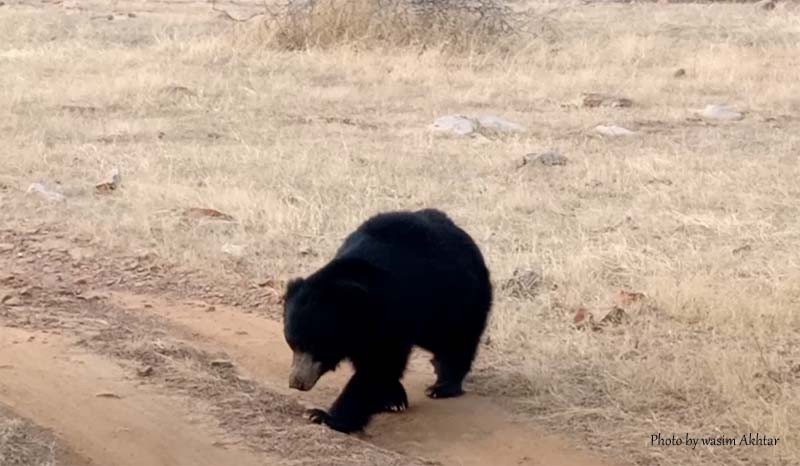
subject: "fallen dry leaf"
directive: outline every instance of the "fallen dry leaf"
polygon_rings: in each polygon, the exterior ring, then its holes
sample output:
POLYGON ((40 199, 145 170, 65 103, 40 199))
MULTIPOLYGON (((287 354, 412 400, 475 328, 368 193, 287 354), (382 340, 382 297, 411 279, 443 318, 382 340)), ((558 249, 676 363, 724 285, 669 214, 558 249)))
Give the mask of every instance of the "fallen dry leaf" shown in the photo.
POLYGON ((96 193, 97 192, 103 194, 107 194, 116 189, 114 185, 110 183, 102 183, 95 186, 96 193))
POLYGON ((645 294, 638 292, 633 292, 624 290, 620 290, 615 293, 613 297, 613 301, 616 306, 625 307, 629 306, 632 304, 639 302, 645 298, 645 294))
POLYGON ((593 330, 598 330, 603 326, 609 324, 617 325, 622 323, 629 315, 630 307, 639 303, 646 297, 643 293, 624 290, 618 290, 612 297, 613 304, 590 310, 584 307, 577 309, 573 319, 576 327, 581 328, 589 327, 593 330))
POLYGON ((574 323, 579 329, 588 325, 592 322, 592 316, 588 309, 581 307, 576 312, 574 316, 574 323))
POLYGON ((103 181, 95 186, 96 192, 103 194, 107 194, 117 189, 121 183, 121 175, 119 169, 115 168, 111 170, 103 181))

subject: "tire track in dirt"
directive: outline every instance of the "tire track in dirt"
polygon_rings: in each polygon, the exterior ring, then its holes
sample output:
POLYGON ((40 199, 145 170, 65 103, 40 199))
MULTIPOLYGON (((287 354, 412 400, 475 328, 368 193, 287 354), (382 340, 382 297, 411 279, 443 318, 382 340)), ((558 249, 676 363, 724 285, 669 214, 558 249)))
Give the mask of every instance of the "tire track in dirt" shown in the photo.
POLYGON ((216 466, 225 465, 248 466, 282 464, 274 458, 230 445, 233 441, 205 414, 201 404, 194 399, 190 408, 187 400, 181 397, 165 395, 152 386, 140 384, 126 375, 124 369, 112 361, 76 347, 71 339, 55 334, 0 326, 0 359, 4 367, 0 379, 0 401, 13 411, 54 432, 59 441, 63 441, 76 455, 69 464, 105 466, 181 466, 216 466))
MULTIPOLYGON (((415 352, 403 381, 409 395, 410 409, 404 414, 382 414, 375 417, 362 439, 384 448, 417 457, 425 457, 450 465, 478 466, 493 465, 599 466, 610 465, 607 461, 576 451, 568 441, 546 433, 526 423, 517 422, 493 400, 471 394, 456 399, 431 400, 424 396, 424 387, 431 382, 433 375, 427 357, 420 352, 415 352)), ((213 312, 204 312, 191 304, 171 302, 154 296, 143 296, 117 292, 110 295, 111 303, 129 310, 154 314, 175 324, 193 341, 210 350, 223 351, 231 356, 239 369, 276 392, 297 399, 308 406, 329 406, 352 372, 345 364, 334 373, 326 375, 311 392, 302 393, 288 389, 288 374, 292 355, 284 340, 280 323, 224 306, 216 306, 213 312)))

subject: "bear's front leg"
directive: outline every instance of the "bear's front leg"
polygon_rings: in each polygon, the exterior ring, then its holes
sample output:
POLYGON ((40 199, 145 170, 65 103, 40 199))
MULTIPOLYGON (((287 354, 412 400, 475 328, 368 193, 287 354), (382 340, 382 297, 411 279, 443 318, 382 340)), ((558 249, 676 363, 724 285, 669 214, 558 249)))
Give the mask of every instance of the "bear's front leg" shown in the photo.
POLYGON ((357 371, 351 378, 328 412, 320 409, 313 409, 306 411, 306 415, 312 422, 324 424, 333 429, 345 433, 350 433, 362 430, 368 423, 372 415, 384 409, 386 399, 384 385, 373 378, 368 377, 357 371))

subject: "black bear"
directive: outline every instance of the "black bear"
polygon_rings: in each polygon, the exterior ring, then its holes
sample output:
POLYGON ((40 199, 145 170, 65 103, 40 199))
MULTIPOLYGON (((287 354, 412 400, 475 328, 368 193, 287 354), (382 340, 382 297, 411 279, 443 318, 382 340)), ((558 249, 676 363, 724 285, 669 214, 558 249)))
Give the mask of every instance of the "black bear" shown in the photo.
POLYGON ((284 311, 284 335, 294 354, 289 387, 303 391, 310 390, 322 375, 335 369, 342 360, 349 359, 356 371, 328 412, 320 409, 308 410, 307 415, 312 421, 346 433, 363 430, 373 414, 384 411, 404 411, 409 404, 401 380, 413 345, 430 351, 437 381, 425 391, 430 398, 456 397, 463 394, 462 383, 470 369, 492 305, 492 289, 489 272, 479 249, 470 236, 440 210, 384 212, 370 218, 345 239, 332 261, 307 278, 294 278, 287 284, 284 311))

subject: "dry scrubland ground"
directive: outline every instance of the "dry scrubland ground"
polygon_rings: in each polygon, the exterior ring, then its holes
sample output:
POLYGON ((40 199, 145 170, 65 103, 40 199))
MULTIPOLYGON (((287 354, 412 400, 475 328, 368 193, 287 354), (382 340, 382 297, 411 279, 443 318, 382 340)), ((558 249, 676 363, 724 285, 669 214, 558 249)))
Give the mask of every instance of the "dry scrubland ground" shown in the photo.
POLYGON ((43 223, 84 239, 103 252, 94 261, 112 263, 117 255, 153 253, 163 262, 202 272, 206 283, 245 306, 251 283, 272 278, 276 283, 324 264, 345 234, 370 214, 387 209, 435 206, 448 212, 480 241, 499 289, 487 341, 469 385, 471 391, 505 400, 520 416, 560 432, 580 445, 638 465, 787 465, 800 463, 800 442, 796 435, 800 413, 800 186, 800 16, 788 10, 764 12, 747 5, 533 4, 548 15, 537 20, 542 36, 522 43, 508 55, 450 55, 435 49, 366 51, 362 45, 293 52, 269 48, 256 20, 240 24, 210 14, 207 4, 119 3, 116 10, 137 14, 108 20, 109 7, 75 9, 8 2, 0 10, 0 130, 4 142, 0 175, 0 221, 7 229, 43 223), (494 113, 528 127, 521 135, 460 138, 433 134, 425 128, 437 115, 494 113), (577 331, 572 324, 576 308, 603 309, 621 289, 645 293, 644 305, 628 313, 629 320, 594 331, 577 331), (752 432, 781 438, 777 447, 651 447, 650 435, 737 436, 752 432), (587 108, 569 105, 583 92, 615 93, 634 99, 632 108, 587 108), (691 111, 710 103, 727 103, 746 112, 742 121, 721 122, 698 119, 691 111), (566 166, 517 166, 523 154, 554 148, 568 157, 566 166), (68 202, 57 205, 23 193, 29 183, 42 179, 62 190, 68 202), (520 294, 500 287, 517 270, 535 270, 543 279, 520 294), (123 187, 107 196, 95 196, 92 186, 113 166, 122 169, 123 187), (184 219, 180 210, 191 207, 213 208, 235 217, 234 223, 184 219), (639 132, 632 138, 609 138, 593 134, 592 127, 613 122, 639 132))

